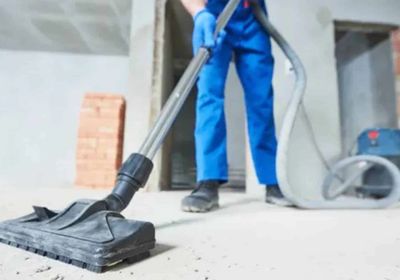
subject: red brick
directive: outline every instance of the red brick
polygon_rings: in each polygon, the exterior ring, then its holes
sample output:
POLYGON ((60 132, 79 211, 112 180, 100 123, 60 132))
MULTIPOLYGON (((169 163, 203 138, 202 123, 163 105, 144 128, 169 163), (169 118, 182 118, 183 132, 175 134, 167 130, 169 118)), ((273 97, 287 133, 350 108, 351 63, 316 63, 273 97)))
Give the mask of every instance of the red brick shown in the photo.
POLYGON ((80 116, 82 118, 91 117, 95 118, 98 117, 99 113, 99 110, 97 108, 88 106, 89 107, 84 107, 81 109, 80 116))
POLYGON ((120 107, 112 107, 110 108, 104 108, 100 109, 99 114, 100 117, 102 118, 119 119, 122 111, 120 107))
MULTIPOLYGON (((107 138, 105 139, 100 139, 97 145, 97 150, 103 150, 103 151, 108 149, 109 148, 113 148, 118 149, 120 145, 120 142, 113 138, 107 138)), ((117 151, 118 153, 118 150, 117 151)))
POLYGON ((101 107, 102 101, 101 99, 84 99, 82 106, 83 108, 88 109, 90 108, 97 111, 98 110, 100 105, 101 107))
POLYGON ((94 118, 82 118, 82 120, 80 123, 80 130, 86 130, 99 131, 100 128, 118 128, 120 127, 120 123, 121 121, 117 118, 103 118, 99 116, 100 117, 94 118))
POLYGON ((98 140, 95 138, 86 138, 80 137, 77 145, 78 151, 82 149, 96 149, 96 148, 98 145, 98 140))
POLYGON ((118 170, 122 162, 125 109, 125 101, 123 97, 118 95, 95 93, 89 93, 84 97, 80 114, 80 122, 78 134, 78 139, 76 155, 76 167, 77 173, 76 180, 76 184, 80 186, 94 188, 108 188, 113 187, 118 170))
POLYGON ((82 156, 81 158, 83 159, 88 158, 92 158, 96 157, 97 153, 96 149, 86 148, 79 148, 81 149, 77 150, 77 157, 82 156))
POLYGON ((90 149, 90 151, 87 147, 86 149, 80 148, 78 147, 79 150, 77 150, 76 155, 76 159, 82 160, 91 159, 97 157, 97 150, 95 149, 90 149))
POLYGON ((85 99, 94 99, 99 100, 97 99, 104 100, 102 99, 117 100, 124 100, 124 97, 119 95, 114 94, 96 93, 88 93, 85 95, 85 99))
POLYGON ((398 56, 395 58, 395 63, 396 75, 399 76, 400 76, 400 55, 396 55, 398 56))
POLYGON ((392 33, 392 38, 394 53, 395 63, 396 75, 400 75, 400 29, 392 33))
POLYGON ((400 53, 400 40, 396 40, 398 41, 394 41, 393 44, 393 48, 396 54, 399 55, 400 53))
POLYGON ((393 40, 397 40, 400 41, 400 29, 399 29, 395 31, 393 33, 392 31, 392 36, 393 40))

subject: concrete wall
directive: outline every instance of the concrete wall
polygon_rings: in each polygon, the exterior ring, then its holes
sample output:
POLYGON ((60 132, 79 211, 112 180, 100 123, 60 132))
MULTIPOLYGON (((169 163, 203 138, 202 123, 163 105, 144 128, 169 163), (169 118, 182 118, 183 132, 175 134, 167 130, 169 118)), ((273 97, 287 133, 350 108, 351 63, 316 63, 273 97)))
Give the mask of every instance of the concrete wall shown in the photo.
POLYGON ((39 51, 83 53, 92 53, 102 55, 127 55, 129 51, 129 32, 131 13, 131 0, 68 0, 64 1, 42 0, 29 1, 23 0, 15 0, 11 1, 0 1, 0 49, 32 51, 39 51))
POLYGON ((394 68, 396 76, 396 82, 397 102, 398 121, 398 125, 400 128, 400 29, 398 29, 392 34, 393 48, 393 56, 395 60, 395 66, 394 68))
MULTIPOLYGON (((152 0, 145 1, 141 0, 132 0, 132 14, 131 23, 130 46, 129 81, 127 99, 127 109, 125 127, 124 158, 128 157, 130 153, 138 151, 150 128, 150 126, 154 121, 156 113, 159 110, 162 98, 162 58, 161 53, 162 43, 160 35, 156 35, 157 30, 163 33, 164 25, 164 21, 157 16, 157 12, 164 9, 163 5, 158 5, 160 1, 152 0)), ((158 190, 161 176, 161 157, 159 154, 155 160, 155 167, 153 171, 147 187, 149 189, 158 190)))
POLYGON ((83 94, 87 92, 100 92, 126 94, 128 90, 128 74, 129 66, 127 57, 84 55, 74 55, 58 53, 24 52, 0 51, 0 126, 1 130, 0 145, 0 186, 15 187, 72 187, 75 176, 75 152, 78 128, 79 114, 83 94))

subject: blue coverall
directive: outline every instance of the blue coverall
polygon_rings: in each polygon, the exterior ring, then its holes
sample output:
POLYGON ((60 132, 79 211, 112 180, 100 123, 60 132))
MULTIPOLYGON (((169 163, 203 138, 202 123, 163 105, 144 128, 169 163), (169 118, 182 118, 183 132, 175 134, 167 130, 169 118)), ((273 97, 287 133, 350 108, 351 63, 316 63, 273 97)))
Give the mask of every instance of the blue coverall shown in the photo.
MULTIPOLYGON (((217 48, 213 51, 211 59, 202 70, 198 82, 198 93, 196 113, 196 126, 195 133, 197 176, 197 181, 214 180, 227 181, 228 177, 227 146, 227 139, 224 106, 224 98, 225 84, 230 62, 234 54, 236 69, 245 93, 245 100, 247 116, 247 122, 251 151, 257 175, 260 184, 277 185, 276 170, 276 155, 277 147, 273 111, 273 90, 272 81, 273 77, 274 61, 271 51, 271 40, 256 19, 246 1, 242 0, 225 30, 227 35, 217 48)), ((216 16, 221 13, 228 0, 208 0, 207 9, 216 16)), ((259 4, 266 8, 263 0, 259 4)))

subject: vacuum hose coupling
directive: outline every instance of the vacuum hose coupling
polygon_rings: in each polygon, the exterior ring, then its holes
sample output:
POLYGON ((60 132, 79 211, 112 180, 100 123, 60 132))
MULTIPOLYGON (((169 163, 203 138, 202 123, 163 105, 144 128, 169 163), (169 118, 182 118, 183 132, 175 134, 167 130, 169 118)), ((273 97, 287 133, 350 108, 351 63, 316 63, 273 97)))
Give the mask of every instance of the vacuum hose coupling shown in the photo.
POLYGON ((111 194, 107 196, 105 200, 108 206, 108 209, 113 211, 120 212, 126 208, 129 204, 135 193, 141 188, 145 185, 150 175, 153 168, 153 164, 151 160, 144 156, 140 154, 135 153, 130 156, 124 163, 120 169, 117 176, 116 184, 111 194))

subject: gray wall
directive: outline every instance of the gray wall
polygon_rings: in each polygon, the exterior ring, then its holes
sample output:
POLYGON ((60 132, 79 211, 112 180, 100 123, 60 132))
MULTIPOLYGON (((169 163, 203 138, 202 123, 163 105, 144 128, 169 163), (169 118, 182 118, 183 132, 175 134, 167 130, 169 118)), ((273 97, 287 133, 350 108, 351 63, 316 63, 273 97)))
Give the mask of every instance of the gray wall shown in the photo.
POLYGON ((11 1, 0 1, 0 49, 33 51, 53 51, 79 53, 89 53, 115 55, 127 55, 129 51, 129 32, 131 13, 131 0, 67 0, 63 1, 43 0, 28 1, 24 0, 15 0, 11 1))
POLYGON ((127 92, 129 66, 127 57, 84 55, 73 55, 58 53, 24 52, 0 51, 0 127, 1 131, 0 144, 0 186, 15 187, 64 187, 73 185, 75 174, 75 149, 77 138, 80 108, 83 95, 88 92, 102 92, 123 94, 127 92))

